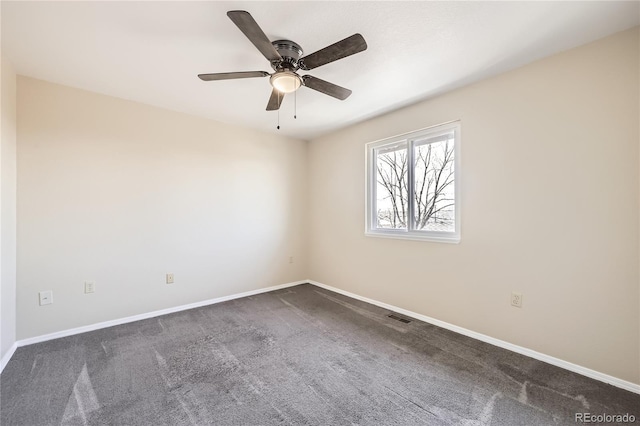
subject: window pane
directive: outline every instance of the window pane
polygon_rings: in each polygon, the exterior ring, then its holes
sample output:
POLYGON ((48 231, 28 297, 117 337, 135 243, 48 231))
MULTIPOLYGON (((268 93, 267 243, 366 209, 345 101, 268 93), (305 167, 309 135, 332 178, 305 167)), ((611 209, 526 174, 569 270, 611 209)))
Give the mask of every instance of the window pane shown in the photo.
POLYGON ((414 176, 414 207, 415 229, 428 231, 455 232, 455 197, 454 164, 454 133, 449 133, 438 137, 416 142, 414 146, 414 159, 415 163, 414 176))
POLYGON ((408 201, 408 176, 406 142, 392 146, 386 147, 375 151, 377 174, 376 197, 377 228, 389 229, 407 229, 408 201))

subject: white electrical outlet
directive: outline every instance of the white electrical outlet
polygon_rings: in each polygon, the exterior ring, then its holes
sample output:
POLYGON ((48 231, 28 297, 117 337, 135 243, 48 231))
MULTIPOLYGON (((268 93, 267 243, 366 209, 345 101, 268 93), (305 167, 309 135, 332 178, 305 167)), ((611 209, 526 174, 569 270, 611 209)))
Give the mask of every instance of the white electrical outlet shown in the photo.
POLYGON ((521 293, 513 292, 512 291, 511 298, 511 304, 512 306, 521 308, 522 306, 522 302, 523 296, 521 293))
POLYGON ((53 300, 52 291, 43 291, 39 292, 39 302, 40 306, 51 304, 53 303, 53 300))
POLYGON ((289 257, 289 262, 290 264, 294 263, 294 257, 292 256, 289 257))
POLYGON ((169 273, 167 274, 166 275, 166 284, 173 284, 174 282, 174 275, 173 273, 169 273))
POLYGON ((95 282, 93 281, 85 281, 84 286, 84 291, 86 294, 95 292, 95 282))

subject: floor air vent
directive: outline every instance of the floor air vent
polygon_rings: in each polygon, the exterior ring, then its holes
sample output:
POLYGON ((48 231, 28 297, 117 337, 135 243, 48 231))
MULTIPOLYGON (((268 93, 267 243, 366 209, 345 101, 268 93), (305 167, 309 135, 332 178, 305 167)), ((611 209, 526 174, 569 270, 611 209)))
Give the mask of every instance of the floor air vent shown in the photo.
POLYGON ((407 319, 406 319, 393 314, 389 314, 388 317, 401 322, 404 323, 409 323, 412 321, 407 319))

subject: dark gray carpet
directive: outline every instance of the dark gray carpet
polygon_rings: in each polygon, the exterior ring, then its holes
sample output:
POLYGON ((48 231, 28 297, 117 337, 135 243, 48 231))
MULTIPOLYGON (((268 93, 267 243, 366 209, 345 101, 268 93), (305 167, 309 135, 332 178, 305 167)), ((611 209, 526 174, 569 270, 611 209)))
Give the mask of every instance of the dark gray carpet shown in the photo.
POLYGON ((19 348, 1 375, 1 425, 298 425, 534 425, 575 424, 575 412, 598 414, 631 414, 640 419, 640 396, 558 368, 418 321, 406 324, 388 317, 389 311, 308 284, 300 286, 19 348))

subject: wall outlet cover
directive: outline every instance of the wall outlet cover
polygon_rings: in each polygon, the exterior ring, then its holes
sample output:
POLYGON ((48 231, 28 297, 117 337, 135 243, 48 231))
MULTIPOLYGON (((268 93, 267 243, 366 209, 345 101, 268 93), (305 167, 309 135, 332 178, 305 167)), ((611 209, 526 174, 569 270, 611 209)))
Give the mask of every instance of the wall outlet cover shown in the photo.
POLYGON ((513 292, 512 291, 511 298, 511 305, 515 307, 522 307, 522 302, 523 296, 521 293, 513 292))

